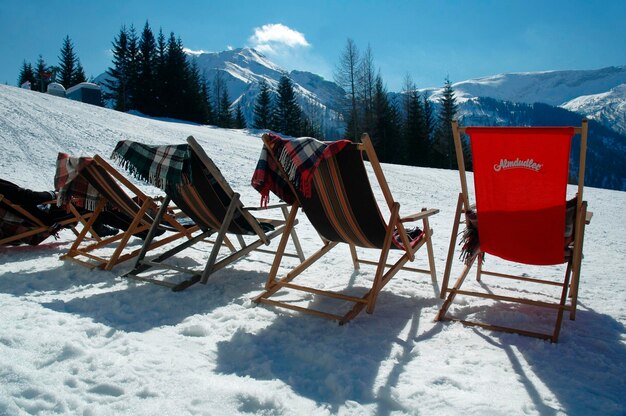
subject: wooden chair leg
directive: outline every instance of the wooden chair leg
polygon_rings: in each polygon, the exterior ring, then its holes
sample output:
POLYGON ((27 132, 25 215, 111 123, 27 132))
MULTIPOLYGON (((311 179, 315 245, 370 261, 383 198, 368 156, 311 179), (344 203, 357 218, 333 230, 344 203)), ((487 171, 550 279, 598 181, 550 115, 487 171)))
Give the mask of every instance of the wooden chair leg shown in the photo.
MULTIPOLYGON (((380 257, 371 291, 368 297, 366 312, 370 314, 374 312, 375 304, 378 294, 382 286, 382 279, 389 252, 392 242, 393 232, 396 226, 403 226, 398 222, 399 207, 399 203, 394 203, 389 221, 387 230, 380 257)), ((406 250, 410 250, 409 246, 406 250)))
MULTIPOLYGON (((448 296, 444 302, 435 320, 436 321, 440 321, 444 319, 448 309, 453 301, 456 295, 456 291, 460 288, 469 272, 473 264, 477 257, 475 254, 469 261, 464 268, 461 274, 455 283, 452 290, 445 290, 450 292, 448 296)), ((444 293, 443 289, 441 293, 444 293)))
POLYGON ((458 197, 457 205, 455 213, 455 218, 452 229, 447 259, 443 277, 440 298, 445 299, 448 288, 449 281, 451 270, 456 248, 456 244, 459 226, 462 212, 463 200, 463 195, 461 192, 458 197))
POLYGON ((355 270, 359 270, 360 268, 360 266, 358 256, 356 249, 356 248, 353 244, 349 244, 349 247, 353 263, 353 266, 355 270))

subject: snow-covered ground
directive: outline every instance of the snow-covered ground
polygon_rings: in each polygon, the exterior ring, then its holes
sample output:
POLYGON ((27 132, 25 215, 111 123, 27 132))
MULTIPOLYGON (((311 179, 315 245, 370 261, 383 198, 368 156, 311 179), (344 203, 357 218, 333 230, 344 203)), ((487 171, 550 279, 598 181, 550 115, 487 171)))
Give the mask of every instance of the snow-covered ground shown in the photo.
MULTIPOLYGON (((93 271, 58 259, 72 241, 69 231, 36 247, 0 248, 0 414, 156 415, 223 414, 295 415, 316 414, 533 415, 626 415, 626 222, 624 216, 626 193, 589 188, 585 192, 594 217, 586 236, 579 312, 576 321, 565 320, 559 343, 465 327, 460 324, 432 322, 441 303, 438 295, 459 186, 456 172, 391 165, 382 166, 403 214, 414 212, 424 206, 442 209, 432 220, 439 284, 424 276, 401 271, 382 292, 374 315, 362 314, 344 327, 323 319, 255 305, 249 299, 261 292, 272 258, 256 253, 215 274, 206 286, 196 285, 181 293, 119 278, 131 265, 121 264, 109 272, 93 271)), ((258 134, 142 118, 46 95, 0 85, 0 177, 40 190, 52 188, 56 152, 108 156, 120 138, 157 144, 182 142, 189 134, 197 138, 247 204, 256 205, 260 196, 248 185, 262 144, 258 134)), ((305 275, 320 285, 340 289, 366 287, 374 271, 366 266, 354 275, 347 249, 342 246, 314 265, 305 275)), ((482 301, 472 300, 455 305, 456 313, 504 320, 509 323, 548 322, 552 313, 517 306, 513 317, 505 304, 486 309, 482 301)), ((297 229, 307 254, 317 248, 318 237, 303 215, 297 229)), ((207 252, 193 249, 182 261, 192 265, 205 263, 207 252)), ((520 286, 531 297, 540 296, 531 285, 520 286)), ((145 191, 157 195, 159 190, 144 186, 145 191)), ((519 271, 515 266, 505 265, 505 271, 519 271)), ((490 256, 489 264, 500 263, 490 256)))

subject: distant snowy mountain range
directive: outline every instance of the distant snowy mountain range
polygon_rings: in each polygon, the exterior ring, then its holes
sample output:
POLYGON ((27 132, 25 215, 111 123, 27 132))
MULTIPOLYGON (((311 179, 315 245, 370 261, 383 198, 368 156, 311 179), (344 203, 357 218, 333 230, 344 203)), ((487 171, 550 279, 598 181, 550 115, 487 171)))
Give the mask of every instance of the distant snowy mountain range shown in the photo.
MULTIPOLYGON (((463 124, 494 125, 540 125, 579 124, 583 116, 598 123, 592 123, 591 128, 595 135, 590 166, 590 176, 595 177, 589 185, 626 190, 626 167, 621 166, 626 154, 626 65, 592 70, 552 71, 502 74, 459 82, 453 84, 459 107, 458 117, 463 124), (602 171, 608 166, 610 171, 602 171)), ((320 126, 327 139, 337 139, 342 137, 345 125, 342 115, 342 104, 345 94, 344 90, 335 83, 310 72, 296 70, 289 72, 275 64, 258 51, 248 48, 241 48, 221 52, 207 53, 189 53, 189 59, 196 61, 200 72, 210 82, 220 71, 226 83, 233 106, 240 105, 249 125, 252 125, 254 104, 258 93, 260 80, 265 80, 272 90, 276 90, 280 77, 285 74, 290 77, 302 108, 312 121, 320 126)), ((427 88, 419 91, 437 106, 441 97, 442 88, 427 88)), ((401 93, 390 93, 391 97, 399 98, 401 93)))

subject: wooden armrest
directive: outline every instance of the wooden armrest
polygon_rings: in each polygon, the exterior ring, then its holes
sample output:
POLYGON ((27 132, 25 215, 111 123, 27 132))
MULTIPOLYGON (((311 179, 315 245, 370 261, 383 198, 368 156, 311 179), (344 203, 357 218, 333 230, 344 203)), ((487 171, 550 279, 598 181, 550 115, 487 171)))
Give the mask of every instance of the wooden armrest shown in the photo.
POLYGON ((246 207, 247 210, 252 211, 260 211, 269 209, 280 208, 285 207, 290 205, 286 203, 280 203, 282 204, 277 204, 269 205, 265 207, 246 207))
POLYGON ((422 219, 433 215, 439 213, 440 209, 425 209, 415 214, 414 214, 400 218, 400 222, 402 223, 406 222, 410 222, 422 219))

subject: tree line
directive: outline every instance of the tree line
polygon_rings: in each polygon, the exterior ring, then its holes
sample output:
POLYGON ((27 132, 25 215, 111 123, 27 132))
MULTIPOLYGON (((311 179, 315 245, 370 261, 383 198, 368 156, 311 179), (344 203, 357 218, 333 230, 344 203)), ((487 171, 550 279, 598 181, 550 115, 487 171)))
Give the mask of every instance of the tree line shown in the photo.
MULTIPOLYGON (((446 77, 438 113, 425 94, 421 94, 409 75, 405 77, 403 88, 399 98, 394 98, 386 88, 380 71, 375 71, 373 53, 370 45, 361 53, 353 40, 348 38, 334 73, 335 82, 346 91, 343 114, 346 121, 346 129, 345 138, 359 142, 361 133, 366 132, 370 134, 379 159, 384 162, 451 169, 456 169, 457 165, 451 126, 451 121, 455 118, 458 108, 455 95, 450 80, 446 77)), ((463 144, 464 152, 470 152, 465 143, 463 144)))
MULTIPOLYGON (((346 122, 345 138, 358 142, 362 132, 370 133, 380 160, 384 162, 452 169, 457 167, 451 124, 458 110, 455 95, 450 80, 446 78, 438 111, 425 94, 421 94, 409 75, 405 77, 402 93, 398 95, 389 94, 380 72, 375 69, 372 49, 370 45, 361 53, 353 40, 348 39, 335 70, 334 81, 345 90, 344 118, 346 122)), ((247 128, 247 123, 240 104, 233 107, 224 73, 219 70, 211 81, 199 69, 195 61, 187 58, 181 38, 171 32, 167 38, 161 29, 156 36, 147 21, 140 35, 133 26, 122 26, 112 43, 112 65, 106 72, 104 98, 110 101, 113 108, 120 111, 135 110, 150 116, 173 118, 228 128, 247 128)), ((306 115, 298 103, 293 83, 285 73, 280 79, 274 91, 265 79, 260 82, 253 109, 252 128, 267 129, 290 136, 309 136, 324 139, 320 126, 314 124, 306 115)), ((70 38, 66 35, 60 53, 58 66, 47 66, 41 55, 35 68, 25 61, 17 84, 30 80, 32 89, 45 91, 49 82, 58 81, 66 88, 85 80, 85 75, 70 38)), ((463 152, 470 153, 465 142, 463 152)))
MULTIPOLYGON (((109 92, 105 98, 111 100, 114 109, 121 111, 136 110, 149 116, 168 117, 221 127, 242 129, 248 126, 240 104, 233 106, 223 70, 217 71, 213 79, 209 80, 205 74, 200 72, 196 62, 188 59, 181 39, 171 32, 167 39, 161 29, 156 37, 147 22, 139 36, 133 26, 123 27, 113 41, 113 64, 107 71, 108 78, 105 84, 109 92)), ((285 74, 279 82, 277 93, 273 93, 266 82, 261 83, 257 103, 254 110, 254 127, 271 130, 288 135, 317 135, 317 131, 297 103, 293 83, 285 74)))
POLYGON ((23 62, 18 77, 18 86, 23 86, 26 82, 30 82, 30 89, 41 92, 46 92, 49 84, 53 82, 57 82, 67 89, 71 87, 87 80, 84 70, 74 49, 73 41, 67 35, 63 41, 60 52, 58 65, 48 65, 41 54, 40 54, 34 68, 31 63, 25 60, 23 62))

